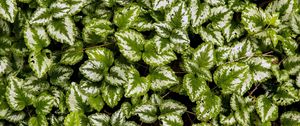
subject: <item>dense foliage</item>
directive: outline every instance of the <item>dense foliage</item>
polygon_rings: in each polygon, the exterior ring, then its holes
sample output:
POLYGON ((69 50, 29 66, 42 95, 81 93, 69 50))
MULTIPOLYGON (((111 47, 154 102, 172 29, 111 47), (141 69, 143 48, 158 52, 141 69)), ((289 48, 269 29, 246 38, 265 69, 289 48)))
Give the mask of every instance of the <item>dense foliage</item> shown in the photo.
POLYGON ((179 126, 183 125, 204 126, 217 125, 269 126, 273 125, 292 126, 300 126, 300 51, 299 47, 300 39, 300 0, 0 0, 0 126, 16 125, 25 126, 45 126, 49 125, 58 126, 125 126, 148 125, 179 126))

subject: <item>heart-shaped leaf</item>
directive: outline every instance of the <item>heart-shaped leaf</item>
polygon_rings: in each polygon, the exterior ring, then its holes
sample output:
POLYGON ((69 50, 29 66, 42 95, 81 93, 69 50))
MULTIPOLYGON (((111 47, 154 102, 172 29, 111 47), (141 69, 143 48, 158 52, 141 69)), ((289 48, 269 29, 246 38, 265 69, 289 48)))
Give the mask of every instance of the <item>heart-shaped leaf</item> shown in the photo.
POLYGON ((147 77, 149 80, 151 84, 151 89, 154 91, 159 91, 167 89, 179 83, 179 80, 175 74, 175 73, 171 68, 166 66, 161 66, 163 67, 158 67, 151 69, 150 68, 150 73, 147 77))
POLYGON ((124 94, 124 89, 122 87, 118 87, 116 86, 110 85, 104 82, 101 87, 102 97, 104 101, 108 106, 112 108, 116 106, 117 104, 118 106, 119 101, 120 101, 124 94))
POLYGON ((47 55, 52 55, 51 51, 46 49, 47 50, 42 50, 42 52, 32 52, 29 56, 29 60, 28 58, 29 65, 34 72, 37 77, 40 78, 44 76, 48 70, 50 70, 51 67, 53 63, 52 59, 47 55))
POLYGON ((157 119, 157 114, 156 116, 157 110, 157 109, 155 105, 151 104, 147 103, 149 104, 143 104, 139 105, 134 108, 133 113, 137 114, 140 118, 141 121, 147 123, 152 123, 156 121, 157 119))
MULTIPOLYGON (((88 97, 81 92, 78 85, 77 84, 73 82, 71 85, 70 89, 69 90, 66 95, 66 103, 68 108, 70 112, 81 111, 85 109, 87 105, 86 105, 88 97)), ((72 116, 78 116, 77 114, 75 115, 72 114, 72 116)), ((65 117, 68 118, 68 117, 69 116, 65 117)), ((70 121, 72 121, 71 119, 70 121)), ((66 123, 66 120, 65 121, 66 123)))
POLYGON ((84 75, 83 76, 92 81, 96 82, 101 81, 104 77, 104 75, 108 70, 106 65, 105 62, 100 61, 96 60, 88 60, 84 62, 79 69, 80 73, 84 75))

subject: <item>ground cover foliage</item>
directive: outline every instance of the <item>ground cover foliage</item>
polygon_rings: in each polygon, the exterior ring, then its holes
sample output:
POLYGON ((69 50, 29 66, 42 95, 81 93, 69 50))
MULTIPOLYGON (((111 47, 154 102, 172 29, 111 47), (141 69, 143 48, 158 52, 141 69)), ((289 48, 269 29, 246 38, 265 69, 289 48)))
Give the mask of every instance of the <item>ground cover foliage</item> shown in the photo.
POLYGON ((300 53, 299 49, 300 37, 300 5, 298 0, 0 0, 0 126, 18 125, 23 126, 89 126, 135 126, 139 125, 148 126, 152 125, 173 126, 217 126, 221 125, 266 126, 276 125, 289 126, 300 126, 300 53))

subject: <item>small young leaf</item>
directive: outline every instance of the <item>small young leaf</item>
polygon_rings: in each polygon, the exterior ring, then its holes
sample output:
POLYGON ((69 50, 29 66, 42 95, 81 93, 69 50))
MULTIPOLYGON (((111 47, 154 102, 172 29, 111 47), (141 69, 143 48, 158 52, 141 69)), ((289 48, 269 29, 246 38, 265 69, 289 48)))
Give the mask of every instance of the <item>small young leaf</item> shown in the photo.
POLYGON ((88 124, 88 120, 86 116, 85 117, 84 113, 76 111, 77 112, 72 112, 69 114, 68 114, 64 120, 64 126, 86 126, 88 124))
POLYGON ((252 4, 250 4, 244 9, 246 10, 242 11, 242 18, 241 16, 242 21, 241 21, 244 26, 245 26, 244 28, 251 34, 257 33, 261 31, 263 31, 262 30, 264 26, 264 21, 263 21, 265 17, 263 10, 257 8, 256 5, 252 4))
POLYGON ((88 98, 88 102, 92 108, 98 111, 99 112, 100 112, 102 108, 103 108, 105 104, 101 96, 99 95, 96 97, 90 97, 88 98))

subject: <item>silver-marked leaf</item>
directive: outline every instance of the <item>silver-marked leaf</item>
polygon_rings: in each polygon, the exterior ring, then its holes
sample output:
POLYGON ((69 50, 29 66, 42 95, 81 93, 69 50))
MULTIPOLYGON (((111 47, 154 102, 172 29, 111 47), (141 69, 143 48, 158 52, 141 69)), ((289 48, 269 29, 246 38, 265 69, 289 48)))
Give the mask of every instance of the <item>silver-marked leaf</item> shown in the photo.
POLYGON ((99 37, 100 38, 96 41, 102 42, 106 40, 108 35, 112 34, 114 31, 113 27, 112 29, 112 24, 109 20, 99 19, 95 18, 97 19, 94 19, 87 24, 83 30, 84 31, 90 34, 91 35, 95 35, 99 37))
POLYGON ((68 16, 70 9, 70 5, 68 3, 64 2, 57 1, 53 3, 52 3, 49 8, 51 12, 52 17, 55 18, 62 18, 66 16, 68 16))
POLYGON ((187 109, 185 105, 177 101, 170 99, 166 100, 165 100, 159 105, 160 113, 161 115, 159 116, 161 116, 169 114, 181 115, 186 112, 187 109))
POLYGON ((250 5, 246 6, 244 11, 242 11, 242 14, 241 21, 244 26, 244 27, 248 32, 250 34, 258 33, 258 32, 262 31, 262 30, 264 26, 264 22, 265 16, 263 10, 257 8, 255 4, 248 4, 250 5))
POLYGON ((17 15, 17 11, 18 12, 16 0, 1 0, 0 5, 0 18, 1 18, 5 20, 11 22, 9 23, 14 23, 15 19, 17 15))
POLYGON ((55 115, 56 114, 51 114, 49 118, 48 116, 48 119, 50 123, 51 126, 59 126, 63 124, 64 122, 65 117, 63 115, 59 116, 55 115))
POLYGON ((236 120, 233 113, 231 113, 231 114, 227 116, 227 117, 221 114, 220 115, 220 123, 223 125, 232 125, 236 124, 236 120))
POLYGON ((50 36, 55 40, 59 42, 64 43, 71 45, 74 45, 75 41, 75 37, 77 36, 77 29, 73 20, 71 17, 65 17, 61 19, 53 19, 50 24, 47 25, 47 31, 50 36))
POLYGON ((285 112, 281 115, 280 120, 282 126, 296 126, 300 125, 300 113, 297 111, 288 111, 286 112, 285 112))
POLYGON ((139 116, 141 121, 145 123, 154 123, 157 119, 157 114, 156 116, 157 111, 157 107, 155 105, 148 103, 144 104, 142 104, 135 107, 133 111, 133 113, 139 116))
POLYGON ((99 83, 90 81, 88 80, 82 79, 80 82, 80 86, 79 90, 85 95, 92 97, 94 97, 99 96, 99 95, 101 91, 99 83))
POLYGON ((240 38, 245 32, 245 30, 242 25, 232 21, 232 22, 223 29, 222 32, 227 42, 231 42, 232 40, 240 38))
POLYGON ((88 102, 91 107, 92 108, 96 110, 98 112, 100 112, 104 106, 105 104, 101 96, 99 95, 95 97, 90 97, 88 98, 88 102))
POLYGON ((82 9, 84 7, 93 1, 85 0, 65 0, 70 6, 69 15, 74 15, 80 12, 82 9))
POLYGON ((24 40, 27 47, 32 51, 38 52, 49 45, 50 44, 50 40, 44 28, 45 27, 37 26, 30 26, 29 23, 26 23, 24 31, 24 40))
POLYGON ((175 74, 175 73, 170 67, 166 66, 160 66, 162 67, 158 67, 151 69, 150 68, 150 73, 147 77, 149 80, 151 84, 151 89, 154 91, 159 91, 167 89, 177 84, 179 84, 179 80, 175 74))
POLYGON ((25 112, 21 111, 13 111, 9 110, 9 111, 6 115, 5 120, 9 121, 7 122, 12 122, 17 123, 25 119, 26 115, 25 112))
POLYGON ((296 56, 290 56, 283 61, 283 65, 285 69, 290 75, 294 75, 300 71, 300 56, 298 55, 294 55, 296 56))
POLYGON ((287 54, 288 56, 295 55, 296 55, 297 49, 299 46, 299 45, 294 39, 290 37, 287 37, 281 40, 282 42, 282 47, 286 55, 287 54))
POLYGON ((158 54, 160 54, 164 52, 166 52, 170 50, 173 50, 174 46, 173 42, 172 44, 170 40, 171 39, 165 38, 163 38, 157 35, 155 35, 153 39, 155 45, 155 49, 158 54))
POLYGON ((33 75, 26 77, 24 81, 24 83, 22 87, 22 89, 26 91, 27 92, 29 92, 34 95, 40 94, 40 93, 45 91, 49 89, 50 87, 50 85, 47 80, 41 79, 43 78, 38 78, 33 75))
POLYGON ((122 86, 128 82, 128 74, 134 74, 137 72, 135 71, 129 71, 132 69, 130 69, 131 67, 127 65, 123 64, 116 64, 116 65, 111 67, 110 70, 109 74, 105 76, 105 81, 112 85, 117 86, 122 86))
MULTIPOLYGON (((11 51, 11 47, 13 43, 14 39, 11 37, 4 35, 2 36, 0 36, 0 45, 1 43, 0 51, 0 55, 4 56, 6 55, 10 55, 11 51)), ((1 32, 0 30, 0 34, 3 34, 5 33, 1 33, 1 32)), ((2 27, 1 24, 0 27, 2 27)))
POLYGON ((115 35, 117 42, 118 46, 120 49, 120 51, 123 55, 125 57, 129 60, 132 61, 138 61, 141 59, 142 55, 143 46, 144 42, 144 39, 142 34, 133 30, 122 30, 124 31, 119 31, 115 33, 115 35))
POLYGON ((172 33, 172 29, 173 29, 171 25, 169 23, 165 22, 159 22, 154 24, 155 30, 157 33, 157 35, 163 38, 168 38, 170 37, 172 33))
POLYGON ((153 0, 152 2, 153 10, 158 11, 163 11, 168 8, 169 8, 178 1, 176 0, 153 0))
POLYGON ((222 92, 225 94, 229 94, 236 93, 240 95, 242 95, 251 88, 252 84, 252 77, 250 73, 250 69, 249 66, 243 63, 231 62, 233 63, 224 64, 218 67, 216 71, 214 73, 214 81, 221 89, 222 87, 222 92))
MULTIPOLYGON (((231 21, 233 17, 233 14, 234 12, 230 10, 230 9, 225 6, 219 6, 217 7, 211 8, 211 12, 212 16, 211 18, 212 22, 211 24, 212 28, 217 29, 215 30, 220 30, 225 28, 227 26, 231 24, 231 21)), ((215 0, 217 1, 219 0, 215 0)))
POLYGON ((142 58, 145 62, 146 63, 152 66, 160 66, 168 64, 172 61, 176 60, 177 59, 176 55, 172 50, 168 50, 160 53, 156 52, 157 48, 154 41, 153 40, 149 40, 144 46, 144 51, 142 57, 142 58))
POLYGON ((126 6, 122 8, 121 8, 116 11, 115 12, 114 16, 113 21, 119 28, 123 28, 125 29, 129 27, 133 26, 133 25, 138 18, 138 17, 141 12, 141 7, 137 5, 133 4, 131 4, 126 6))
POLYGON ((208 4, 202 3, 198 0, 190 0, 190 8, 191 26, 192 28, 199 27, 209 19, 211 15, 211 9, 209 5, 208 4))
MULTIPOLYGON (((7 103, 2 101, 0 103, 0 119, 5 119, 5 118, 7 114, 8 112, 9 114, 9 109, 10 109, 7 103)), ((2 95, 1 98, 1 100, 3 100, 5 99, 2 99, 2 95)))
POLYGON ((32 15, 30 19, 29 23, 33 25, 45 25, 49 24, 52 20, 52 16, 49 9, 47 8, 42 8, 40 7, 36 9, 32 15))
POLYGON ((81 92, 79 88, 79 85, 73 82, 72 82, 70 86, 70 88, 66 95, 66 103, 69 111, 72 112, 85 110, 86 106, 87 106, 87 101, 88 97, 81 92))
POLYGON ((159 116, 159 120, 163 121, 162 122, 162 126, 183 126, 184 123, 181 117, 182 116, 174 113, 168 113, 170 114, 161 115, 159 116))
POLYGON ((278 117, 278 107, 274 104, 272 102, 269 98, 266 97, 268 96, 262 95, 258 97, 256 103, 256 110, 261 119, 262 122, 275 121, 278 117))
POLYGON ((299 101, 300 100, 299 95, 299 91, 293 87, 293 84, 292 83, 288 81, 288 82, 283 83, 282 85, 278 87, 275 95, 273 95, 272 99, 275 104, 282 106, 286 106, 299 101))
POLYGON ((125 119, 126 119, 124 112, 120 109, 116 111, 111 115, 110 125, 111 124, 113 126, 124 126, 124 125, 126 121, 125 119))
POLYGON ((80 61, 82 60, 84 54, 83 53, 83 45, 81 41, 76 41, 74 45, 70 47, 62 53, 61 60, 60 58, 60 63, 67 65, 74 65, 80 61))
POLYGON ((296 12, 292 13, 292 14, 290 18, 289 25, 293 31, 294 32, 297 34, 300 34, 300 14, 298 14, 296 12))
POLYGON ((37 4, 42 7, 46 7, 45 8, 49 6, 52 2, 55 2, 52 0, 36 0, 37 4))
POLYGON ((114 108, 117 104, 118 106, 118 102, 120 101, 124 94, 124 89, 121 87, 119 87, 107 84, 108 83, 103 82, 101 86, 102 97, 105 102, 109 107, 114 108))
POLYGON ((43 93, 39 95, 34 101, 33 105, 35 108, 35 112, 39 115, 47 115, 52 109, 52 108, 54 101, 54 97, 46 93, 43 93))
POLYGON ((223 37, 221 32, 219 31, 213 30, 209 28, 200 27, 198 31, 197 32, 205 42, 211 43, 218 46, 222 46, 224 42, 224 37, 223 37))
POLYGON ((65 117, 64 122, 64 126, 87 126, 88 124, 88 120, 86 116, 85 116, 83 112, 77 111, 76 112, 72 112, 65 117))
POLYGON ((21 79, 16 77, 11 76, 7 78, 8 84, 6 88, 5 97, 6 95, 6 100, 11 109, 15 110, 16 111, 20 111, 24 109, 26 105, 30 104, 32 102, 33 98, 33 96, 29 93, 28 93, 23 90, 22 91, 22 87, 24 83, 25 82, 21 79))
POLYGON ((228 0, 227 3, 228 7, 234 11, 236 12, 240 12, 244 10, 245 6, 249 3, 246 3, 246 1, 240 0, 228 0))
POLYGON ((175 51, 182 54, 187 52, 187 51, 190 47, 190 40, 188 34, 185 30, 178 29, 174 29, 176 30, 173 30, 171 37, 170 35, 170 40, 174 45, 174 51, 175 51))
POLYGON ((223 0, 204 0, 204 1, 212 6, 218 6, 226 4, 225 3, 225 1, 223 0))
POLYGON ((63 83, 69 83, 69 80, 73 73, 73 69, 69 67, 60 65, 55 65, 48 71, 48 75, 50 76, 50 83, 54 85, 66 85, 63 83))
POLYGON ((207 69, 211 69, 214 66, 216 57, 215 56, 214 46, 212 44, 208 43, 203 43, 197 47, 194 51, 192 59, 194 61, 199 65, 199 67, 207 69))
POLYGON ((252 57, 250 56, 254 55, 254 49, 252 45, 251 46, 251 41, 246 39, 241 42, 237 42, 231 47, 230 56, 229 54, 229 59, 232 61, 238 60, 242 58, 252 57))
POLYGON ((254 82, 261 82, 265 81, 270 78, 271 78, 272 72, 271 73, 271 68, 273 64, 272 63, 272 59, 270 58, 264 57, 260 56, 262 57, 253 57, 245 61, 247 65, 248 64, 249 65, 253 79, 254 82))
POLYGON ((208 94, 205 98, 197 102, 196 110, 197 118, 198 119, 202 121, 207 121, 215 117, 220 113, 221 109, 221 104, 222 106, 221 99, 216 95, 212 94, 208 94))
POLYGON ((9 73, 12 69, 12 64, 10 60, 8 59, 10 58, 4 57, 0 57, 0 77, 7 73, 9 73))
POLYGON ((32 69, 37 77, 40 78, 44 76, 48 70, 50 70, 51 67, 53 62, 51 58, 52 53, 51 52, 50 50, 42 50, 42 52, 33 52, 29 55, 29 59, 28 60, 30 68, 32 69), (50 55, 50 57, 47 56, 50 55))
POLYGON ((300 87, 300 71, 296 77, 296 84, 299 88, 300 87))
POLYGON ((59 112, 63 113, 66 112, 67 107, 66 104, 66 99, 65 94, 62 90, 58 89, 52 88, 50 93, 52 94, 54 102, 53 103, 53 107, 55 107, 59 109, 59 112))
POLYGON ((129 80, 127 84, 123 85, 125 93, 125 97, 129 98, 130 97, 137 97, 142 96, 146 94, 150 88, 150 83, 148 79, 148 78, 137 76, 139 75, 130 75, 128 76, 129 80))
POLYGON ((88 116, 89 122, 91 125, 92 126, 109 126, 110 122, 110 116, 107 115, 103 113, 96 113, 88 116))
POLYGON ((145 16, 141 17, 139 17, 135 22, 137 23, 133 24, 133 28, 140 32, 147 31, 155 30, 154 29, 153 21, 152 21, 145 16))
POLYGON ((187 93, 187 94, 192 102, 195 102, 199 100, 203 100, 207 95, 211 93, 210 90, 210 89, 206 83, 207 82, 203 79, 195 76, 196 75, 191 74, 187 74, 184 76, 183 83, 183 87, 187 93))
POLYGON ((177 28, 186 29, 189 25, 190 22, 189 9, 185 3, 186 2, 178 2, 178 4, 177 4, 170 9, 165 16, 166 21, 172 25, 173 27, 177 28))
POLYGON ((131 117, 133 113, 132 110, 133 110, 132 106, 133 107, 129 102, 123 102, 121 105, 120 109, 122 110, 120 111, 124 111, 122 112, 126 115, 125 116, 127 119, 131 117))
POLYGON ((46 116, 44 115, 38 115, 35 117, 36 116, 30 117, 30 118, 28 122, 28 126, 48 126, 48 122, 46 116))
POLYGON ((111 7, 110 8, 114 6, 116 4, 116 0, 102 0, 103 3, 102 4, 107 7, 111 7))
POLYGON ((255 107, 251 98, 249 97, 243 97, 239 95, 233 94, 230 99, 230 107, 234 110, 234 114, 236 121, 240 124, 246 125, 250 125, 250 112, 252 112, 255 108, 255 107))
POLYGON ((0 19, 0 28, 1 26, 0 33, 3 35, 10 35, 12 30, 10 26, 10 23, 9 22, 2 19, 0 19))
POLYGON ((290 18, 290 16, 292 12, 295 8, 299 7, 298 3, 297 5, 297 0, 277 0, 275 1, 271 1, 273 2, 269 3, 266 9, 266 12, 270 13, 274 13, 279 12, 279 16, 280 16, 282 21, 288 21, 290 18))
POLYGON ((106 66, 105 62, 96 60, 89 60, 85 61, 80 67, 79 70, 82 75, 86 78, 94 82, 96 82, 100 81, 104 78, 104 74, 106 74, 108 70, 107 66, 106 66))
POLYGON ((85 53, 87 54, 89 59, 92 60, 97 60, 105 63, 106 67, 110 67, 112 65, 114 61, 114 57, 113 52, 106 48, 96 47, 97 48, 92 48, 86 49, 85 53))

